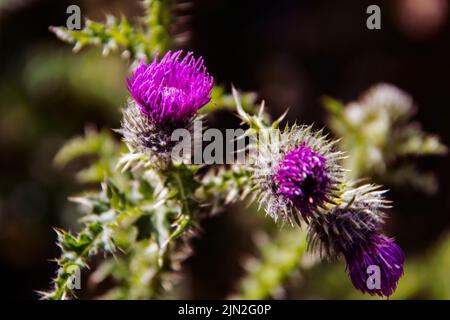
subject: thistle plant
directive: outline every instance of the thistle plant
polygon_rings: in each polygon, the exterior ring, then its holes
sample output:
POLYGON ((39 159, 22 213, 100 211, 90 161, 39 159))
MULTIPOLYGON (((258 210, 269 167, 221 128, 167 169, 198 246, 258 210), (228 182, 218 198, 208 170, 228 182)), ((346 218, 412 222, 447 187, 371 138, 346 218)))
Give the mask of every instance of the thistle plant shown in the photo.
MULTIPOLYGON (((82 31, 70 31, 63 28, 52 28, 59 38, 74 44, 77 50, 86 44, 101 45, 104 53, 120 47, 125 58, 129 59, 130 75, 127 82, 130 97, 123 110, 120 128, 115 130, 121 137, 120 143, 108 133, 88 132, 85 138, 76 138, 63 147, 56 157, 58 163, 65 164, 81 155, 94 154, 98 157, 91 166, 78 174, 82 181, 99 182, 101 189, 70 198, 83 208, 83 228, 77 235, 57 229, 61 257, 57 258, 58 269, 50 290, 42 293, 44 299, 62 299, 74 297, 75 292, 71 284, 78 270, 89 267, 91 257, 102 253, 106 258, 91 275, 91 281, 98 283, 107 278, 114 279, 114 287, 102 297, 122 299, 147 299, 167 296, 181 275, 179 271, 182 261, 191 254, 189 242, 196 235, 200 221, 208 216, 221 212, 225 206, 246 199, 256 203, 273 221, 288 224, 290 238, 298 239, 286 246, 282 231, 267 240, 271 243, 263 248, 262 258, 243 280, 235 297, 252 297, 263 298, 273 294, 298 267, 307 251, 329 260, 345 258, 348 275, 355 288, 365 293, 382 296, 392 295, 403 272, 404 254, 395 241, 382 233, 387 209, 392 204, 384 198, 384 187, 356 180, 363 174, 370 179, 369 171, 358 170, 355 176, 348 174, 348 159, 354 156, 346 147, 347 132, 341 142, 310 126, 293 124, 279 129, 284 117, 271 121, 262 104, 257 108, 254 93, 239 94, 234 88, 231 96, 213 82, 213 77, 208 74, 203 60, 198 54, 172 51, 174 42, 168 30, 172 20, 171 13, 175 4, 171 1, 145 1, 145 18, 133 28, 124 17, 120 23, 110 17, 105 24, 88 22, 82 31), (172 153, 175 143, 171 138, 174 130, 183 129, 191 133, 193 120, 207 117, 210 112, 218 109, 236 111, 247 131, 239 139, 257 135, 244 149, 248 162, 226 166, 214 164, 203 165, 174 161, 172 153), (372 288, 367 286, 367 269, 373 266, 380 268, 381 284, 372 288), (285 258, 281 264, 264 250, 278 253, 277 246, 284 247, 285 258), (277 275, 270 281, 266 281, 266 269, 277 275)), ((403 117, 406 111, 399 104, 382 102, 387 106, 383 112, 393 117, 390 126, 403 117)), ((421 134, 420 147, 411 150, 436 153, 439 143, 421 134)), ((402 127, 399 134, 398 151, 412 144, 411 130, 402 127)), ((335 114, 344 122, 341 107, 330 100, 335 114)), ((372 106, 384 101, 382 97, 372 98, 366 104, 372 106)))

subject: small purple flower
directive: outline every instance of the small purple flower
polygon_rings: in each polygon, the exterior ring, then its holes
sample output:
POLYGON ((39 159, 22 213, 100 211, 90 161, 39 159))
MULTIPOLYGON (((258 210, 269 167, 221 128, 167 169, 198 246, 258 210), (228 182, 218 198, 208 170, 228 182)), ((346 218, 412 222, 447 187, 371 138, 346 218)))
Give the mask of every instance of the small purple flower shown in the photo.
POLYGON ((356 242, 353 247, 346 250, 343 253, 345 257, 347 266, 346 268, 354 287, 363 292, 369 294, 389 297, 394 293, 399 279, 403 273, 404 253, 396 243, 391 239, 379 233, 374 233, 363 242, 356 242), (368 279, 371 275, 368 271, 370 266, 375 266, 379 268, 380 272, 380 286, 372 288, 368 285, 368 279))
POLYGON ((151 123, 159 127, 166 128, 174 128, 186 126, 192 119, 198 110, 210 101, 210 96, 213 85, 213 79, 207 72, 202 58, 195 59, 191 52, 187 53, 184 58, 180 61, 182 51, 178 51, 174 53, 168 52, 158 63, 157 54, 152 63, 148 65, 142 63, 128 81, 128 88, 130 93, 140 108, 141 112, 145 114, 151 123))
POLYGON ((274 177, 278 192, 292 203, 300 212, 305 219, 312 213, 314 209, 323 204, 327 201, 330 185, 330 180, 326 168, 326 159, 304 143, 301 146, 286 153, 278 165, 274 177))

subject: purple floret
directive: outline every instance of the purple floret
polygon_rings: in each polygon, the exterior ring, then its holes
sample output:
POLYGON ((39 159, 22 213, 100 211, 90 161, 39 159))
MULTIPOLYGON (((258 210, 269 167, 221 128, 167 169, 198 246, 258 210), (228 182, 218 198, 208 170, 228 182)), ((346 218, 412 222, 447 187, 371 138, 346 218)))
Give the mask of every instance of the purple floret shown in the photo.
POLYGON ((190 51, 181 61, 182 50, 173 53, 168 52, 158 63, 157 54, 152 63, 147 65, 143 63, 140 65, 128 80, 128 90, 142 111, 154 125, 175 128, 184 126, 190 122, 198 110, 210 101, 210 97, 213 84, 213 79, 207 72, 202 58, 195 59, 190 51))
POLYGON ((400 247, 395 243, 393 239, 387 237, 381 234, 373 233, 365 242, 357 244, 352 248, 343 252, 346 260, 348 274, 355 288, 365 293, 376 295, 389 297, 395 292, 399 278, 403 275, 404 254, 400 247), (380 273, 380 284, 379 288, 369 288, 367 281, 371 274, 368 270, 369 266, 375 266, 379 267, 380 273))
POLYGON ((326 159, 311 149, 312 148, 303 144, 301 146, 286 153, 284 157, 279 163, 274 177, 277 187, 278 192, 295 206, 305 218, 311 214, 313 210, 327 201, 329 192, 330 182, 326 168, 326 159))

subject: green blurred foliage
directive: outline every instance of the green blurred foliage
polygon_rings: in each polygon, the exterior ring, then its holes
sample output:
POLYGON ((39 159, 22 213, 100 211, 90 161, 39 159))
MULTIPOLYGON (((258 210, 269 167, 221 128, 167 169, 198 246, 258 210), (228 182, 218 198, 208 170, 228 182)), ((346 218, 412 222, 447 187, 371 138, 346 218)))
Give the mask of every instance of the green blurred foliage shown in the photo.
POLYGON ((346 105, 329 97, 323 98, 323 104, 330 113, 329 124, 335 136, 341 139, 341 148, 349 154, 343 165, 349 170, 349 178, 358 178, 373 177, 382 183, 399 187, 409 185, 419 190, 431 193, 435 192, 438 187, 433 172, 421 172, 409 159, 433 155, 443 155, 447 153, 447 147, 441 143, 439 137, 422 130, 419 123, 412 121, 417 108, 412 99, 408 94, 389 84, 379 84, 365 91, 358 101, 351 102, 346 105))

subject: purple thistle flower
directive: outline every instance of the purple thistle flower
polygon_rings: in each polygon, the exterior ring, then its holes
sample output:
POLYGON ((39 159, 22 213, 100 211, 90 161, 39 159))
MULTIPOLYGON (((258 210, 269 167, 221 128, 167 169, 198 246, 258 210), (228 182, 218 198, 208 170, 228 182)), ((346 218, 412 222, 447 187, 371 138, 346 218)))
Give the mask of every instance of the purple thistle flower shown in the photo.
POLYGON ((311 126, 298 126, 294 124, 291 128, 287 128, 279 134, 272 137, 270 141, 265 138, 251 145, 257 151, 252 159, 251 170, 251 182, 254 187, 254 198, 258 203, 260 208, 264 208, 265 212, 276 221, 281 220, 291 224, 295 223, 300 225, 302 220, 308 221, 318 210, 333 202, 339 195, 343 179, 344 170, 339 163, 344 157, 343 153, 334 148, 336 141, 329 141, 322 131, 313 131, 311 126))
POLYGON ((151 123, 159 127, 166 128, 176 128, 186 126, 192 119, 198 110, 210 101, 210 96, 213 85, 213 79, 207 72, 202 58, 195 59, 191 52, 187 53, 184 58, 180 61, 182 51, 178 51, 174 53, 169 52, 158 62, 156 54, 152 63, 148 65, 142 63, 136 70, 128 80, 128 90, 140 108, 141 112, 146 115, 151 123))
POLYGON ((363 242, 358 242, 343 252, 347 265, 346 269, 355 288, 365 293, 376 295, 389 297, 394 293, 399 279, 403 273, 404 253, 394 241, 394 240, 378 233, 374 233, 363 242), (367 283, 369 277, 368 270, 369 266, 377 266, 380 271, 380 287, 370 288, 367 283))
POLYGON ((384 209, 389 207, 390 202, 384 199, 383 194, 386 192, 375 185, 365 185, 347 190, 341 196, 341 202, 334 207, 329 212, 315 215, 310 223, 310 227, 308 231, 308 247, 319 252, 320 256, 332 260, 337 258, 341 255, 345 257, 347 264, 347 271, 354 286, 360 291, 374 295, 389 296, 395 291, 398 281, 403 272, 404 255, 401 249, 391 240, 380 233, 385 218, 384 209), (376 266, 380 269, 379 287, 370 282, 373 270, 367 269, 371 266, 376 266))
POLYGON ((287 199, 298 209, 305 219, 312 213, 314 209, 323 204, 328 200, 329 189, 330 185, 330 179, 326 170, 325 158, 312 150, 312 148, 303 143, 300 147, 294 149, 286 153, 278 165, 274 177, 278 192, 287 199))

